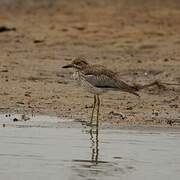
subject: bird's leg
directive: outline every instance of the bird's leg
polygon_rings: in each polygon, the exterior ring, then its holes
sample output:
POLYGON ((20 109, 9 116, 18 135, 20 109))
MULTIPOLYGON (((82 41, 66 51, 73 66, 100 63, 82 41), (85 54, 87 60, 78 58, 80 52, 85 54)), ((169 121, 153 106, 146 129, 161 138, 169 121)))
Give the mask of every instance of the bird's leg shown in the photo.
POLYGON ((98 104, 97 109, 97 117, 96 124, 96 128, 98 128, 99 124, 99 113, 100 103, 100 99, 98 94, 97 97, 97 106, 98 104))
POLYGON ((91 117, 90 125, 92 126, 93 120, 94 111, 96 104, 96 95, 94 95, 94 100, 92 112, 91 117))

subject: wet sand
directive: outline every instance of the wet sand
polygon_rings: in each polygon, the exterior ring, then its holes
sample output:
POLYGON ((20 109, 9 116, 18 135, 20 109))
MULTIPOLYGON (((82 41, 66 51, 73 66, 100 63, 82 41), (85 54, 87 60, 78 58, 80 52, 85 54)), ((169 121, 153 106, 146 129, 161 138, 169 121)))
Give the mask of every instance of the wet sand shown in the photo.
MULTIPOLYGON (((180 10, 179 12, 180 4, 178 0, 167 1, 161 0, 157 1, 139 0, 133 1, 129 0, 109 1, 108 0, 96 1, 71 0, 69 1, 56 1, 44 0, 42 3, 33 1, 2 0, 0 3, 0 26, 6 26, 12 30, 0 32, 0 112, 8 113, 43 114, 54 115, 79 120, 89 120, 90 113, 92 109, 92 96, 75 85, 71 77, 72 72, 61 69, 61 66, 67 63, 73 58, 80 55, 87 57, 91 63, 102 64, 118 72, 123 79, 130 84, 147 84, 159 79, 162 82, 180 84, 180 53, 179 49, 180 41, 180 10)), ((180 121, 180 89, 179 85, 166 85, 163 87, 154 86, 140 91, 141 99, 125 93, 114 93, 110 92, 102 97, 103 101, 101 111, 101 122, 109 122, 113 124, 130 125, 147 125, 178 126, 180 121)))
POLYGON ((12 120, 16 115, 9 117, 2 115, 0 116, 0 135, 1 139, 0 144, 1 149, 0 154, 0 175, 1 179, 11 179, 15 180, 24 179, 44 179, 58 179, 71 180, 92 179, 119 180, 119 178, 128 180, 160 179, 167 180, 169 179, 178 180, 180 175, 180 159, 179 142, 180 134, 178 130, 172 128, 166 129, 119 129, 107 128, 99 129, 98 134, 95 129, 91 132, 89 128, 77 123, 73 121, 65 121, 59 118, 44 116, 40 116, 32 117, 29 121, 23 122, 13 122, 12 120), (4 128, 1 125, 3 123, 10 124, 4 128))

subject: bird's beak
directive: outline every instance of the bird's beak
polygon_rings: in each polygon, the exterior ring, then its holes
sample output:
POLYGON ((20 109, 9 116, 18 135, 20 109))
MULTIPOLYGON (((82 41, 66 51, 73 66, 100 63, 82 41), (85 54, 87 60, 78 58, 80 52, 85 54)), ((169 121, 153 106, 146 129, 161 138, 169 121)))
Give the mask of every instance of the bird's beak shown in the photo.
POLYGON ((72 68, 74 66, 72 64, 69 64, 62 66, 62 68, 72 68))

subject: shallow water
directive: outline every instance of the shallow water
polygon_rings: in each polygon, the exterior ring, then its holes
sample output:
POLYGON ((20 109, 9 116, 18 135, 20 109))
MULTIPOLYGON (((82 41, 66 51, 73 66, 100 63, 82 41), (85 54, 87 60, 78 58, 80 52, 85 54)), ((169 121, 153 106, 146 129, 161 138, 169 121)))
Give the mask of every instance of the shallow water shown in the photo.
POLYGON ((83 126, 78 122, 71 121, 66 121, 53 117, 40 116, 32 117, 27 121, 12 122, 14 116, 8 117, 0 115, 0 127, 6 126, 0 129, 0 179, 19 180, 41 179, 46 180, 52 179, 75 180, 87 179, 88 180, 99 179, 108 180, 131 179, 135 180, 154 179, 167 179, 180 180, 180 133, 178 130, 168 129, 163 130, 157 129, 120 129, 106 128, 98 130, 94 129, 92 130, 83 126))

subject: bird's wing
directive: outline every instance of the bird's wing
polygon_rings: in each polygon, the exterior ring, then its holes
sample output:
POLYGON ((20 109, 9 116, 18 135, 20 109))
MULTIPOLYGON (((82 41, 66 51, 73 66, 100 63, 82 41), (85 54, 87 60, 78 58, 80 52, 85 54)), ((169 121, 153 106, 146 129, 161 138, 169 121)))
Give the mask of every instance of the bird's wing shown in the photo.
POLYGON ((115 80, 112 78, 116 73, 113 72, 104 68, 103 66, 97 65, 90 68, 86 69, 83 71, 83 75, 84 79, 94 86, 104 88, 118 88, 118 86, 115 80))
POLYGON ((84 77, 86 81, 87 81, 94 86, 104 88, 118 88, 116 84, 113 79, 112 79, 105 75, 85 75, 84 77))
POLYGON ((127 92, 128 92, 137 96, 139 96, 139 94, 135 92, 138 90, 134 87, 129 85, 122 81, 123 80, 118 79, 117 84, 120 90, 127 92))
POLYGON ((131 93, 138 96, 139 95, 135 92, 136 90, 135 88, 127 84, 119 79, 118 75, 114 72, 110 70, 106 69, 102 66, 94 66, 93 68, 89 68, 83 72, 83 75, 84 79, 94 86, 102 88, 106 88, 117 89, 127 92, 131 93))

